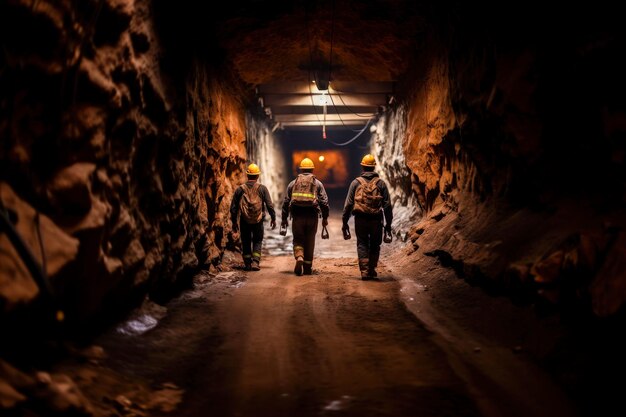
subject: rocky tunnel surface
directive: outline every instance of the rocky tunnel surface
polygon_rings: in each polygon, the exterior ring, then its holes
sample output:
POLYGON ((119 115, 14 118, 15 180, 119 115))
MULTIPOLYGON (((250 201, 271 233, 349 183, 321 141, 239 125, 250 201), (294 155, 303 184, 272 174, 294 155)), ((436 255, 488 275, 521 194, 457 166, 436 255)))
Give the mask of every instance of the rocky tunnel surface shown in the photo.
MULTIPOLYGON (((61 415, 78 402, 56 401, 38 386, 36 372, 55 359, 34 359, 48 349, 47 339, 88 340, 147 299, 161 306, 192 285, 198 271, 218 272, 239 248, 231 233, 229 206, 235 188, 244 181, 246 164, 256 162, 278 210, 300 157, 312 156, 319 165, 337 216, 349 181, 358 174, 360 157, 367 152, 376 156, 378 174, 389 186, 394 212, 394 249, 406 271, 413 271, 427 259, 488 294, 533 310, 539 317, 559 317, 564 334, 550 334, 551 348, 532 351, 572 397, 594 392, 576 403, 581 416, 617 406, 619 386, 594 388, 594 382, 626 371, 620 356, 626 297, 626 132, 625 31, 614 8, 601 3, 550 10, 535 2, 495 5, 421 1, 243 1, 223 5, 223 11, 191 1, 137 0, 8 0, 0 3, 0 208, 4 220, 0 238, 0 409, 16 415, 61 415), (327 107, 313 101, 329 82, 327 107)), ((72 413, 95 413, 77 405, 72 413)))

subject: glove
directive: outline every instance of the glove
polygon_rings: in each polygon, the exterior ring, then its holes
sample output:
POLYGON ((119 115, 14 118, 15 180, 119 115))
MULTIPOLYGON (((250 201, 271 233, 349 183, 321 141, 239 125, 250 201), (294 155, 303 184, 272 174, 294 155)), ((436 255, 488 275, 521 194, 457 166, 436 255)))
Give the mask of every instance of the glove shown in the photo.
POLYGON ((328 225, 328 221, 327 218, 323 218, 322 221, 322 226, 325 227, 328 225))
POLYGON ((391 225, 389 224, 387 225, 386 225, 384 229, 385 231, 384 235, 383 240, 385 243, 390 243, 392 242, 391 225))
POLYGON ((273 230, 276 228, 276 221, 275 219, 271 219, 270 226, 272 231, 273 230))
POLYGON ((342 229, 344 240, 347 240, 351 238, 351 236, 348 224, 346 223, 344 223, 342 227, 342 229))

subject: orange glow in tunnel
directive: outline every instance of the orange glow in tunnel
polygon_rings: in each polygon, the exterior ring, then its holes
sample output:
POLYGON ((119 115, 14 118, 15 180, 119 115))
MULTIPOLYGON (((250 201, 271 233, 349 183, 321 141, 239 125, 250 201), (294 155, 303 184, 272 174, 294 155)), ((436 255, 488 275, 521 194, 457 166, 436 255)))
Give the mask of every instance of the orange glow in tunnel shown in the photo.
POLYGON ((348 165, 348 154, 346 150, 334 150, 327 149, 323 150, 297 150, 292 152, 292 170, 294 175, 297 175, 300 162, 304 158, 309 158, 314 161, 315 167, 313 171, 314 175, 324 184, 325 188, 336 188, 347 187, 349 174, 348 165))

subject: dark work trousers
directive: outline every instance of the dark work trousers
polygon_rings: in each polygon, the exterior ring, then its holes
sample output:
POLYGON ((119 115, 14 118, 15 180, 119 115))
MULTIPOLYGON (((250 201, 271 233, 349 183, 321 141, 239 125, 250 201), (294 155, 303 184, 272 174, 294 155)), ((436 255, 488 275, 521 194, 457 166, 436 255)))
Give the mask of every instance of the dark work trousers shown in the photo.
POLYGON ((382 242, 383 234, 383 219, 382 215, 369 216, 356 214, 355 217, 355 229, 357 240, 357 251, 359 260, 360 270, 369 269, 374 270, 377 266, 380 254, 380 246, 382 242))
POLYGON ((305 211, 298 213, 292 213, 293 218, 292 222, 293 244, 294 257, 303 256, 305 268, 310 268, 312 264, 315 244, 315 236, 317 232, 318 222, 318 216, 316 211, 310 210, 309 212, 305 211))
POLYGON ((253 259, 260 263, 263 236, 264 232, 263 221, 255 224, 249 224, 242 220, 240 223, 240 234, 242 246, 242 251, 244 262, 250 265, 253 259))

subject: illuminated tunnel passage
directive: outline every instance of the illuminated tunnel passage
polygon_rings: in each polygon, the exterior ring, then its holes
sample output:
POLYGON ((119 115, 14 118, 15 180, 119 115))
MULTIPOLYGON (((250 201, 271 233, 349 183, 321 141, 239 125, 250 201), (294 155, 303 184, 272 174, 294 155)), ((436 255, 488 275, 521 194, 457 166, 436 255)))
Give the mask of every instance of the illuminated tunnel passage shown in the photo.
MULTIPOLYGON (((321 239, 321 223, 316 238, 316 257, 354 257, 356 253, 356 244, 354 239, 348 241, 342 240, 341 219, 344 204, 350 183, 362 172, 360 164, 362 158, 369 150, 371 134, 368 128, 361 133, 355 131, 349 127, 340 126, 328 129, 326 139, 323 138, 321 128, 315 128, 278 131, 275 138, 281 146, 282 156, 288 162, 286 169, 288 170, 287 179, 293 179, 298 175, 300 162, 305 158, 311 159, 315 166, 313 173, 323 184, 329 198, 330 213, 330 223, 328 229, 333 238, 328 240, 321 239)), ((277 234, 269 234, 264 244, 264 253, 275 255, 282 254, 292 254, 292 236, 290 232, 288 236, 283 237, 277 234)), ((283 201, 279 199, 274 203, 279 212, 283 201)), ((354 233, 354 218, 348 222, 354 233)))
POLYGON ((149 0, 0 1, 0 393, 0 416, 66 416, 551 416, 582 417, 626 414, 623 393, 626 286, 626 129, 625 36, 618 6, 598 4, 553 11, 527 0, 523 5, 399 0, 238 1, 215 5, 209 2, 149 0), (330 197, 330 240, 317 237, 312 275, 295 275, 291 230, 283 237, 266 222, 260 271, 244 271, 241 244, 230 217, 231 200, 250 163, 255 162, 277 210, 303 156, 312 159, 330 197), (377 279, 361 280, 351 219, 352 240, 342 240, 340 216, 348 185, 361 172, 360 159, 373 154, 377 173, 388 187, 393 209, 392 242, 383 245, 377 279))

